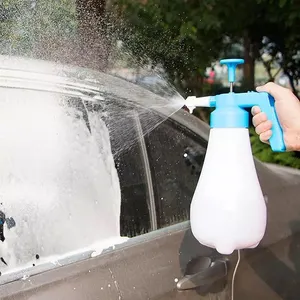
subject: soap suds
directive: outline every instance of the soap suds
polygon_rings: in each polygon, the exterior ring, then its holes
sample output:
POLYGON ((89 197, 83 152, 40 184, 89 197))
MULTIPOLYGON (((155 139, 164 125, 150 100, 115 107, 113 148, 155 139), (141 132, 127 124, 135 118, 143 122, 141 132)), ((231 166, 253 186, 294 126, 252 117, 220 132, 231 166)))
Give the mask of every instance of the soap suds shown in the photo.
POLYGON ((120 225, 119 221, 121 200, 120 185, 111 149, 108 129, 98 113, 89 113, 89 129, 75 102, 71 105, 64 97, 57 94, 43 93, 28 90, 8 89, 0 88, 0 142, 1 146, 0 165, 0 188, 1 210, 8 217, 13 216, 9 224, 3 224, 5 239, 1 244, 0 255, 6 262, 1 270, 2 275, 49 262, 59 266, 61 258, 84 251, 93 251, 92 257, 100 255, 105 248, 124 242, 126 239, 120 237, 120 225))

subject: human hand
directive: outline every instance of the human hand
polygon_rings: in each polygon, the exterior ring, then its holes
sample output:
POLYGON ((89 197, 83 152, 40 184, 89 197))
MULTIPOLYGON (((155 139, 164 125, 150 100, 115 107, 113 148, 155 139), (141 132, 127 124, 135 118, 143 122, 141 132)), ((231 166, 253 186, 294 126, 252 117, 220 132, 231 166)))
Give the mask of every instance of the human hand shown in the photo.
MULTIPOLYGON (((257 92, 266 92, 273 96, 275 100, 275 109, 280 123, 283 131, 284 140, 286 147, 287 151, 300 151, 300 103, 297 97, 288 89, 278 85, 272 82, 270 82, 262 86, 256 88, 257 92)), ((269 140, 272 134, 271 127, 272 129, 272 124, 270 120, 268 120, 266 114, 257 106, 253 106, 251 112, 253 116, 252 121, 256 132, 259 136, 261 141, 265 143, 269 143, 268 139, 269 140)))

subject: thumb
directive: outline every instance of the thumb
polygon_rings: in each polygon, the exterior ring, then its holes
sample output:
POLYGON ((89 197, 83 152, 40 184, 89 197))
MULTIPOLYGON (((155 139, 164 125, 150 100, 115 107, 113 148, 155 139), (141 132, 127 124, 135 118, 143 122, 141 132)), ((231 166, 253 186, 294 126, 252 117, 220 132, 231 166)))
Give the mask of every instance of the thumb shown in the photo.
POLYGON ((259 86, 256 88, 257 92, 266 92, 273 96, 274 99, 278 101, 281 97, 282 99, 282 93, 286 93, 287 89, 272 82, 268 82, 268 83, 262 86, 259 86))

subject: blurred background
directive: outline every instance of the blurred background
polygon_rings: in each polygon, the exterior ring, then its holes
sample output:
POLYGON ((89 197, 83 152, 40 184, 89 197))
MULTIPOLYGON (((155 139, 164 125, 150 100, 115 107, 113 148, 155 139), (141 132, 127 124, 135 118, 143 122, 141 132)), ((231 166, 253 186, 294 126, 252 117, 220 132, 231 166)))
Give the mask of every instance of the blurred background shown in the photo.
MULTIPOLYGON (((213 95, 228 91, 227 72, 218 62, 221 58, 244 58, 245 64, 237 69, 236 92, 252 90, 258 85, 273 81, 290 89, 299 97, 300 60, 300 33, 298 26, 300 19, 300 2, 296 0, 167 0, 1 0, 0 5, 0 54, 35 58, 84 67, 109 73, 152 89, 159 89, 167 82, 173 85, 184 98, 190 95, 213 95)), ((251 140, 254 155, 262 161, 300 168, 300 155, 296 153, 273 153, 268 146, 261 143, 251 127, 251 140)), ((205 122, 209 122, 209 110, 198 109, 193 113, 205 122)))

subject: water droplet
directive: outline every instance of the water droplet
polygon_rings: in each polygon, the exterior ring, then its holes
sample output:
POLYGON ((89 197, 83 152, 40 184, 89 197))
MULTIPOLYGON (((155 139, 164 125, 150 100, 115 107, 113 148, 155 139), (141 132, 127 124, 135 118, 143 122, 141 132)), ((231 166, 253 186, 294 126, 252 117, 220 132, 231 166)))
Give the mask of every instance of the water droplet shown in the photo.
POLYGON ((23 276, 21 280, 27 280, 30 276, 27 274, 23 275, 23 276))
POLYGON ((179 278, 176 278, 174 280, 176 284, 179 280, 177 279, 179 278))

